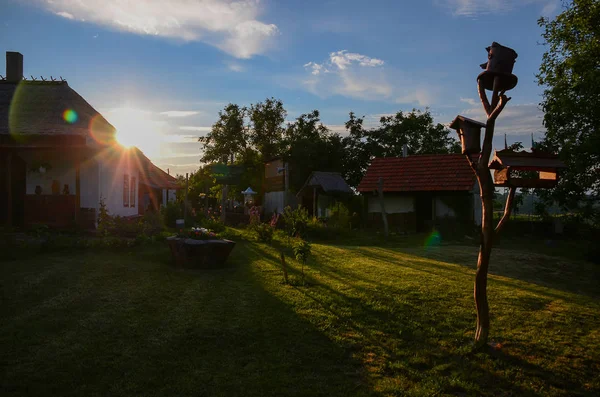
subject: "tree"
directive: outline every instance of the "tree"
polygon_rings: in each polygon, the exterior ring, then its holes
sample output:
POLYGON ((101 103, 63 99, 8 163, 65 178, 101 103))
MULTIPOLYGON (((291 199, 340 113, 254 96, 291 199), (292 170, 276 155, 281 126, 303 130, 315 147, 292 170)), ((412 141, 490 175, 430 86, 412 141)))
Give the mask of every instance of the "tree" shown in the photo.
POLYGON ((204 152, 200 160, 205 163, 218 162, 228 163, 232 164, 236 156, 241 155, 247 147, 248 139, 248 134, 244 124, 244 118, 247 111, 246 108, 230 103, 221 111, 219 111, 219 119, 212 127, 211 131, 204 137, 199 137, 199 142, 203 143, 204 152))
POLYGON ((553 20, 541 17, 537 23, 544 29, 542 36, 547 47, 537 76, 539 84, 545 86, 542 104, 546 133, 541 145, 546 149, 560 152, 561 158, 568 167, 561 175, 561 179, 557 187, 551 191, 548 198, 555 199, 562 207, 576 208, 587 193, 597 199, 600 193, 600 4, 597 0, 573 0, 569 6, 553 20))
POLYGON ((285 129, 284 124, 287 113, 281 100, 277 100, 273 98, 267 98, 264 102, 260 102, 256 104, 252 104, 248 112, 250 121, 250 141, 262 157, 264 162, 280 154, 282 141, 285 129))
POLYGON ((406 113, 400 111, 391 116, 381 117, 379 127, 368 130, 363 127, 364 118, 358 118, 351 112, 350 117, 346 124, 348 135, 343 141, 345 149, 344 164, 345 178, 351 186, 357 186, 370 162, 375 157, 399 157, 403 155, 403 145, 407 146, 408 155, 423 154, 450 153, 460 153, 460 145, 452 136, 450 130, 440 123, 435 124, 428 108, 424 112, 414 109, 410 112, 406 113))
POLYGON ((285 131, 285 137, 283 143, 285 160, 290 163, 290 189, 298 192, 312 171, 332 171, 341 172, 343 167, 342 160, 344 153, 342 138, 337 134, 333 134, 321 123, 318 110, 314 110, 310 113, 301 115, 294 123, 289 123, 285 131))

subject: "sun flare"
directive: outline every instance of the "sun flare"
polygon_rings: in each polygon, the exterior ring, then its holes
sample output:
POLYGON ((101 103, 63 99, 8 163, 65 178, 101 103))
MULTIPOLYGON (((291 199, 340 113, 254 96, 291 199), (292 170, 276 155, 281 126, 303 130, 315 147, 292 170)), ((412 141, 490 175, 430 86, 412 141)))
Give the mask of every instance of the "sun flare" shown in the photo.
POLYGON ((110 112, 108 116, 109 120, 115 127, 117 131, 116 136, 118 142, 122 145, 126 147, 136 146, 148 156, 152 157, 160 155, 161 149, 162 135, 160 122, 152 120, 149 112, 131 108, 120 108, 110 112))

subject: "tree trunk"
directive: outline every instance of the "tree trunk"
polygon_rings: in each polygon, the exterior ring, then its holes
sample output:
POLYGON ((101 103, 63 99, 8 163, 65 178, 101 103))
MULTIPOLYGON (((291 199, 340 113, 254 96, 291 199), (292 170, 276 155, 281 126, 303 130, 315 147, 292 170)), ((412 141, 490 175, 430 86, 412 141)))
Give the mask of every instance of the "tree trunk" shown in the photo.
POLYGON ((490 324, 489 313, 489 309, 487 297, 487 277, 493 241, 494 232, 493 223, 493 182, 489 171, 485 171, 479 178, 482 206, 482 230, 479 254, 478 257, 477 268, 474 286, 474 297, 477 313, 477 323, 475 335, 475 348, 483 347, 487 342, 490 324))

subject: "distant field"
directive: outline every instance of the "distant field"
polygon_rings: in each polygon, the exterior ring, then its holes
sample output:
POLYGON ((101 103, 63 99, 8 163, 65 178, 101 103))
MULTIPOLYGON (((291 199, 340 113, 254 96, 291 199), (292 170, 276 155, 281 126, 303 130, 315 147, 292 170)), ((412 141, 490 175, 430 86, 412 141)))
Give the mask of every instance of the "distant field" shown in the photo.
POLYGON ((117 252, 89 252, 50 254, 19 261, 0 263, 0 383, 3 395, 125 395, 285 396, 424 395, 549 396, 600 395, 600 267, 589 263, 514 249, 507 242, 493 252, 489 290, 492 319, 491 340, 500 344, 494 352, 471 353, 470 347, 475 321, 472 287, 477 247, 452 245, 424 248, 419 237, 391 245, 366 245, 357 240, 350 245, 312 245, 315 254, 308 264, 306 287, 299 284, 299 264, 291 259, 293 285, 283 285, 278 254, 272 247, 250 241, 240 241, 231 259, 232 269, 189 272, 170 269, 167 247, 161 246, 117 252))

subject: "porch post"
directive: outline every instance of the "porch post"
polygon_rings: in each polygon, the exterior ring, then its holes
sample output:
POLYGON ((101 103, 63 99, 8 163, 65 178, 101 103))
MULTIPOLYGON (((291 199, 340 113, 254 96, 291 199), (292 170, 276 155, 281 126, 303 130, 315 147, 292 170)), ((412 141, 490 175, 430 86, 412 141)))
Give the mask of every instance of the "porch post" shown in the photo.
POLYGON ((6 158, 6 168, 7 176, 6 180, 7 186, 7 225, 10 226, 12 225, 12 183, 11 179, 12 167, 11 163, 12 161, 12 153, 9 151, 6 158))
POLYGON ((75 180, 76 198, 75 221, 77 222, 79 219, 79 214, 81 210, 80 207, 80 192, 80 159, 79 154, 76 154, 75 161, 75 180))
POLYGON ((317 187, 314 187, 313 190, 313 217, 317 218, 317 187))

